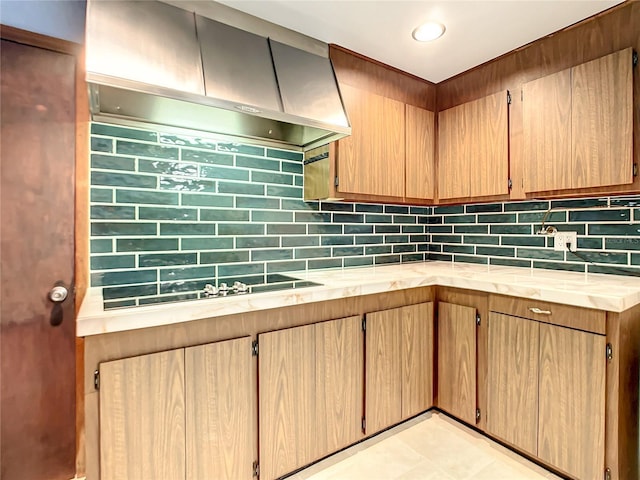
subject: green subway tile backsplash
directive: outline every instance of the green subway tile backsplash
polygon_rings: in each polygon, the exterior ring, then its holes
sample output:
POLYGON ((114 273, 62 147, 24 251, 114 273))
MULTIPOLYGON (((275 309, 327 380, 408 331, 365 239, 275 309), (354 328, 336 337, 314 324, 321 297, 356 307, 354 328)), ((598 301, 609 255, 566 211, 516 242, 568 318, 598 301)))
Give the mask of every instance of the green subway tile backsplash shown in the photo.
POLYGON ((107 186, 130 187, 155 189, 158 185, 158 181, 157 177, 145 175, 136 175, 128 173, 112 172, 98 171, 94 170, 91 174, 91 186, 107 186))
POLYGON ((232 166, 234 159, 233 155, 225 153, 217 153, 206 151, 189 149, 187 148, 181 148, 181 160, 185 161, 219 165, 232 166))
POLYGON ((137 156, 178 160, 178 148, 167 146, 154 144, 133 142, 121 140, 117 140, 116 145, 116 153, 137 156))
POLYGON ((187 265, 193 265, 197 264, 197 254, 193 253, 172 253, 168 254, 143 254, 139 255, 139 267, 157 267, 164 266, 187 265))
POLYGON ((159 139, 160 143, 167 145, 186 146, 196 147, 198 148, 216 150, 217 146, 216 142, 208 139, 197 137, 192 137, 180 135, 173 135, 161 134, 159 139))
POLYGON ((94 202, 113 203, 113 189, 91 188, 90 191, 90 201, 94 202))
MULTIPOLYGON (((272 275, 309 269, 353 267, 433 260, 631 275, 640 273, 640 247, 640 209, 640 196, 590 198, 442 206, 437 207, 326 202, 303 202, 302 152, 225 142, 200 136, 175 135, 151 129, 93 123, 91 127, 90 258, 92 286, 102 287, 106 306, 114 308, 196 298, 206 283, 241 281, 256 286, 278 279, 272 275), (546 215, 545 225, 564 231, 578 231, 578 250, 588 263, 569 253, 553 251, 553 238, 535 234, 546 215)), ((287 285, 291 280, 286 276, 279 280, 287 285)))
POLYGON ((112 125, 93 123, 91 126, 91 134, 108 136, 120 138, 126 138, 153 142, 157 142, 158 138, 158 134, 155 132, 112 125))
POLYGON ((135 159, 133 158, 96 154, 91 154, 91 168, 96 169, 118 170, 135 171, 135 159))
POLYGON ((159 180, 161 190, 166 190, 194 192, 208 192, 215 193, 216 189, 216 182, 211 180, 191 178, 189 177, 166 177, 162 176, 159 180))

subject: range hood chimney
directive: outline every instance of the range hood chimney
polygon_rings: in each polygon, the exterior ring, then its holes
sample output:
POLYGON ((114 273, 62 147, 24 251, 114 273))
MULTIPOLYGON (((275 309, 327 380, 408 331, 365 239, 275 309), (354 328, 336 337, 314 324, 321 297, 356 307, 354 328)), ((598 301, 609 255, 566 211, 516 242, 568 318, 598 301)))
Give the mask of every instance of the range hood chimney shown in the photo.
POLYGON ((152 124, 168 126, 176 130, 200 131, 239 141, 306 150, 327 144, 351 133, 330 59, 216 21, 159 1, 123 0, 119 1, 89 0, 87 5, 86 64, 93 120, 124 124, 152 124))

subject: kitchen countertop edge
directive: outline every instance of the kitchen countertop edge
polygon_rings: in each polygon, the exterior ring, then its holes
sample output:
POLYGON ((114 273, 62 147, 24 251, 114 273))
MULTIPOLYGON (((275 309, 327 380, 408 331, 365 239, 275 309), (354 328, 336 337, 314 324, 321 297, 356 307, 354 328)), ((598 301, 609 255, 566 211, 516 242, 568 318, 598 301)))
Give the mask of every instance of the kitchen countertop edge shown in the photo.
POLYGON ((262 310, 435 285, 439 286, 466 289, 615 312, 622 312, 640 303, 640 278, 614 275, 593 274, 528 268, 430 261, 426 262, 340 269, 292 272, 287 275, 323 284, 318 286, 219 298, 194 300, 107 310, 103 308, 102 288, 89 288, 78 315, 76 335, 80 337, 167 325, 262 310))

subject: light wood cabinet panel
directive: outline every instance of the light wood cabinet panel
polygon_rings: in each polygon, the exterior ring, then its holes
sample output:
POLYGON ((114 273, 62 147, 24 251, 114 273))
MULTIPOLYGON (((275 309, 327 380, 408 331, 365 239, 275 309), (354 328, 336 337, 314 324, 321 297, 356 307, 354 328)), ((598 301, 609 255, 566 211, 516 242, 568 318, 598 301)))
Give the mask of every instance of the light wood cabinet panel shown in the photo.
POLYGON ((316 346, 315 350, 316 372, 316 437, 318 444, 318 457, 332 453, 362 439, 361 422, 363 411, 363 365, 364 357, 362 325, 360 315, 347 318, 319 323, 315 327, 316 346))
POLYGON ((476 351, 476 308, 440 302, 438 306, 438 388, 437 392, 438 406, 442 409, 470 424, 476 424, 476 351))
POLYGON ((508 150, 508 114, 507 91, 505 90, 470 103, 470 111, 467 123, 471 137, 471 154, 468 158, 465 168, 469 175, 470 191, 470 197, 478 197, 508 194, 509 165, 508 150))
POLYGON ((438 198, 443 199, 505 195, 509 193, 508 184, 508 114, 507 91, 502 91, 495 94, 442 111, 438 113, 438 198))
POLYGON ((169 480, 185 479, 185 434, 184 359, 184 350, 180 349, 102 363, 100 367, 100 480, 119 480, 123 479, 140 480, 155 478, 169 480))
POLYGON ((438 199, 469 197, 470 193, 469 172, 467 168, 467 163, 471 154, 471 137, 469 115, 470 106, 466 103, 438 113, 438 148, 437 175, 438 199))
POLYGON ((434 159, 435 150, 435 113, 410 105, 406 105, 406 150, 405 173, 405 197, 411 198, 428 199, 434 198, 435 171, 434 159))
POLYGON ((254 387, 251 381, 251 337, 243 338, 189 348, 185 349, 186 393, 186 453, 186 479, 193 480, 212 478, 223 480, 251 480, 253 476, 252 464, 255 459, 253 450, 254 414, 253 403, 254 387))
POLYGON ((523 135, 524 191, 528 193, 537 192, 613 186, 633 183, 633 90, 632 49, 628 48, 603 57, 523 84, 523 135))
POLYGON ((309 463, 316 458, 315 407, 316 409, 315 385, 315 325, 308 325, 259 335, 259 438, 261 479, 274 479, 309 463))
POLYGON ((629 48, 573 68, 571 81, 572 93, 572 112, 571 123, 573 188, 596 187, 632 183, 633 117, 632 49, 629 48))
POLYGON ((568 69, 524 84, 523 89, 523 122, 525 179, 524 184, 526 192, 563 189, 572 187, 572 178, 575 174, 570 161, 571 155, 571 71, 568 69))
POLYGON ((488 432, 533 455, 537 455, 538 425, 538 372, 539 324, 533 321, 492 312, 489 317, 488 376, 488 401, 486 409, 487 428, 488 432))
POLYGON ((402 418, 408 418, 426 410, 433 406, 433 363, 434 359, 433 310, 433 303, 429 302, 401 308, 402 320, 402 342, 401 346, 402 358, 402 418))
POLYGON ((538 457, 580 480, 598 480, 602 478, 604 466, 605 390, 605 337, 575 330, 540 323, 539 376, 539 402, 538 457))
POLYGON ((365 396, 366 435, 369 435, 401 421, 402 417, 402 395, 401 391, 402 381, 401 366, 402 356, 400 351, 402 322, 401 309, 393 309, 366 314, 365 396))
POLYGON ((399 197, 404 196, 405 127, 405 107, 404 103, 359 89, 350 85, 343 84, 340 88, 345 106, 352 128, 352 135, 338 141, 336 150, 337 160, 337 174, 339 178, 338 192, 399 197))

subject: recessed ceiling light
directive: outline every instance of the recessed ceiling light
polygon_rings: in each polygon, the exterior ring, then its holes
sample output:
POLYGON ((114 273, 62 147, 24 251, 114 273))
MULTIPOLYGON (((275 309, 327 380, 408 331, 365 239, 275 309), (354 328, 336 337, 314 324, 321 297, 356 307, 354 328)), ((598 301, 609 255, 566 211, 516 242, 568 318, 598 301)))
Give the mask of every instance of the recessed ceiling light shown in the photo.
POLYGON ((431 41, 436 39, 443 35, 445 31, 445 26, 438 22, 427 22, 419 26, 413 30, 412 35, 416 41, 425 42, 431 41))

